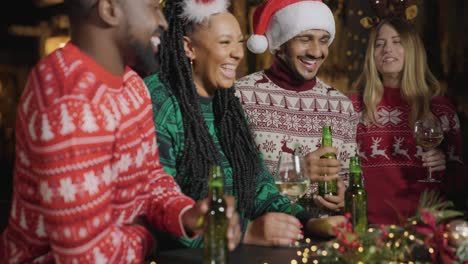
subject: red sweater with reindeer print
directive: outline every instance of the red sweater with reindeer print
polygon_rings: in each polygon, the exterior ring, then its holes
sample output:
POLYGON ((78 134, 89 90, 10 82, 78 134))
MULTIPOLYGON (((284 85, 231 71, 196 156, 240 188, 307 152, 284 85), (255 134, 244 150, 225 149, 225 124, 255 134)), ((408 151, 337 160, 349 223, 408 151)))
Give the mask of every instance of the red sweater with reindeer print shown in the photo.
MULTIPOLYGON (((420 156, 422 151, 421 147, 417 146, 413 137, 413 129, 408 122, 411 106, 401 97, 399 88, 385 88, 383 97, 377 108, 377 118, 381 126, 365 125, 362 118, 363 103, 360 97, 352 97, 355 110, 361 118, 357 131, 357 141, 361 158, 365 188, 368 194, 368 215, 369 223, 376 224, 398 224, 414 214, 417 208, 420 195, 424 190, 435 189, 443 193, 447 188, 451 188, 451 192, 455 191, 456 182, 463 176, 457 177, 456 172, 446 173, 448 171, 432 173, 435 178, 442 180, 442 183, 426 183, 417 181, 425 178, 427 174, 427 168, 423 167, 420 156)), ((454 108, 450 102, 444 97, 434 97, 431 102, 431 109, 434 115, 438 117, 444 129, 444 141, 439 147, 444 151, 447 158, 447 170, 462 164, 461 155, 461 138, 459 121, 454 108)))

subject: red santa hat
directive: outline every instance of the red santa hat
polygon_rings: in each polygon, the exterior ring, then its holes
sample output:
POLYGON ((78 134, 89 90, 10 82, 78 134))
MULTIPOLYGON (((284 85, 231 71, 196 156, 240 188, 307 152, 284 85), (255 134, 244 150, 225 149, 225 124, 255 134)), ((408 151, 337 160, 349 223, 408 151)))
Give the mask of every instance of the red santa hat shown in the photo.
POLYGON ((200 23, 206 18, 214 14, 226 12, 229 6, 229 0, 183 0, 182 7, 183 11, 180 17, 195 23, 200 23))
POLYGON ((331 36, 329 42, 331 44, 335 35, 335 23, 333 14, 327 5, 320 0, 267 0, 255 10, 253 17, 253 24, 254 34, 247 40, 247 46, 250 51, 258 54, 263 53, 268 47, 271 53, 275 53, 281 45, 305 30, 316 29, 326 30, 331 36))

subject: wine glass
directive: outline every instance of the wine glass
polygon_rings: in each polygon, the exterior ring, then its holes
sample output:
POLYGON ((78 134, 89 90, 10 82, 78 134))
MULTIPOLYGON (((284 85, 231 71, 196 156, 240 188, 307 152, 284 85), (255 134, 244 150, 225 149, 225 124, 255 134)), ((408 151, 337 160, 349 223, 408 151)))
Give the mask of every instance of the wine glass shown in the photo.
MULTIPOLYGON (((297 152, 293 154, 283 152, 280 156, 274 177, 276 186, 281 194, 289 199, 291 204, 291 215, 295 217, 295 210, 298 199, 304 195, 307 191, 309 189, 310 181, 308 177, 304 175, 302 163, 303 159, 297 152)), ((301 247, 307 245, 302 242, 297 241, 290 246, 294 246, 301 247)))
MULTIPOLYGON (((417 145, 421 146, 425 151, 431 150, 439 145, 442 141, 444 137, 442 127, 438 119, 434 117, 424 118, 416 121, 414 128, 414 137, 417 145)), ((441 182, 431 177, 433 176, 429 166, 428 168, 428 174, 426 178, 418 181, 421 182, 441 182)))

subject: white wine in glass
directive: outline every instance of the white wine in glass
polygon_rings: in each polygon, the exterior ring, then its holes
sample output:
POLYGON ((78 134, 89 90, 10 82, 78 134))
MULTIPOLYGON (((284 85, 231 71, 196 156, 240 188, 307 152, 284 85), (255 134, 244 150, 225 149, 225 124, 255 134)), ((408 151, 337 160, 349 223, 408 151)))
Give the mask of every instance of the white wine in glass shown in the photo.
MULTIPOLYGON (((310 182, 309 178, 303 174, 302 157, 296 153, 295 154, 287 153, 282 153, 279 158, 276 170, 274 177, 276 186, 281 194, 289 199, 291 204, 291 215, 295 217, 295 209, 297 201, 301 197, 306 193, 309 188, 310 182)), ((289 246, 294 247, 303 247, 307 245, 305 242, 297 241, 289 246)))
POLYGON ((274 176, 275 180, 275 184, 281 194, 289 199, 291 203, 291 214, 295 216, 295 208, 297 200, 304 195, 307 191, 310 185, 310 181, 307 176, 304 175, 302 169, 302 159, 299 155, 288 153, 282 153, 278 161, 276 172, 274 176))
MULTIPOLYGON (((435 148, 442 142, 444 137, 443 130, 440 123, 436 117, 429 117, 415 121, 414 132, 414 137, 417 145, 421 146, 425 151, 427 151, 435 148)), ((441 182, 433 178, 432 177, 431 169, 428 168, 428 174, 426 178, 418 181, 423 182, 441 182)))

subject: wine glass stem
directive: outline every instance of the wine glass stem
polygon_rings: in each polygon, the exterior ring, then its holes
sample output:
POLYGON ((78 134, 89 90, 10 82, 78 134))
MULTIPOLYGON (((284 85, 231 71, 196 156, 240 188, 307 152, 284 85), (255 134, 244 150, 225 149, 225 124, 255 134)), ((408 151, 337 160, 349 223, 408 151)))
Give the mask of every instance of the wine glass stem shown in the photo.
POLYGON ((428 173, 428 180, 431 181, 432 179, 432 175, 431 168, 429 167, 427 167, 428 173))
POLYGON ((291 200, 290 203, 291 201, 291 215, 294 216, 295 216, 295 213, 296 205, 295 201, 291 200))

